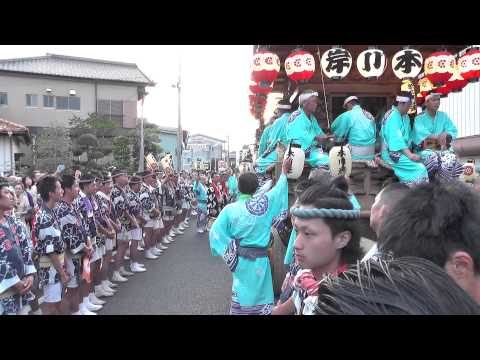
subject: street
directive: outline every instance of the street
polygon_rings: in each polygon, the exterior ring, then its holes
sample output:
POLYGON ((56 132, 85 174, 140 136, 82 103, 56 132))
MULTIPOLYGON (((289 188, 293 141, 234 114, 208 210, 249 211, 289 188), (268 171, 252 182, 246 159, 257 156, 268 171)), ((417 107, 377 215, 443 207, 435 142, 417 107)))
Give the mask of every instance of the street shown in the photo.
POLYGON ((190 226, 183 235, 177 236, 175 242, 168 245, 168 249, 156 260, 141 259, 148 271, 129 277, 129 281, 118 286, 119 291, 112 297, 104 298, 107 302, 102 310, 97 313, 101 315, 180 315, 227 315, 229 311, 231 291, 231 275, 222 259, 218 257, 211 257, 208 239, 208 233, 197 234, 196 230, 195 217, 191 217, 190 226))

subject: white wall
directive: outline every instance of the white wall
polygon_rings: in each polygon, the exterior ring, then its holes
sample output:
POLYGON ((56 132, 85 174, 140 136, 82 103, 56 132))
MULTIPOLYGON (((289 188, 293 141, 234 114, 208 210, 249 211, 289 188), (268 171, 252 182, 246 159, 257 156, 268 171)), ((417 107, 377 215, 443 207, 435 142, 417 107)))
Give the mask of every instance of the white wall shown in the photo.
MULTIPOLYGON (((21 76, 0 75, 0 92, 8 92, 8 106, 0 106, 0 117, 25 126, 46 127, 53 122, 66 127, 69 120, 75 115, 85 119, 89 113, 95 112, 95 86, 93 81, 76 81, 48 78, 29 77, 21 76), (80 111, 64 110, 43 107, 43 96, 47 87, 53 90, 51 95, 62 96, 69 96, 69 90, 74 89, 80 100, 80 111), (26 107, 26 94, 38 94, 38 106, 34 108, 26 107)), ((137 115, 137 87, 133 85, 115 85, 100 83, 97 86, 97 99, 124 100, 124 127, 135 128, 135 119, 137 115)))
POLYGON ((480 135, 480 82, 475 83, 469 83, 460 93, 450 93, 447 98, 442 98, 439 110, 446 112, 458 128, 458 137, 463 137, 476 135, 480 135))
MULTIPOLYGON (((3 135, 0 135, 0 175, 1 173, 10 172, 12 169, 11 158, 10 145, 10 141, 9 136, 5 135, 1 134, 3 135)), ((18 152, 18 149, 14 142, 13 144, 13 151, 14 153, 18 152)))

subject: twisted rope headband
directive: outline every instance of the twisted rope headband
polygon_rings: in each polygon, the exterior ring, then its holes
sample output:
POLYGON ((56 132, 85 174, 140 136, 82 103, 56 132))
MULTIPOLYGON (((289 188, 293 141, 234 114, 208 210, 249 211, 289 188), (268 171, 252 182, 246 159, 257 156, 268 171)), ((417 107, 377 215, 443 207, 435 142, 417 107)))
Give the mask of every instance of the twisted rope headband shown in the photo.
POLYGON ((292 207, 290 211, 292 215, 301 218, 326 218, 349 219, 358 219, 360 216, 360 210, 333 209, 328 209, 324 208, 318 209, 308 209, 297 207, 292 207))

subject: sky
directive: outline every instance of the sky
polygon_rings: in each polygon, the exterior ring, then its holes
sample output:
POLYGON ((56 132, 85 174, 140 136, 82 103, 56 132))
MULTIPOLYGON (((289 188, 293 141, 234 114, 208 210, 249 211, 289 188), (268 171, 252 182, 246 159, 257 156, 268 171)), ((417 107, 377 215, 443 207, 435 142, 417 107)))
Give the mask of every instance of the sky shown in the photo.
MULTIPOLYGON (((199 133, 230 141, 230 150, 238 150, 244 145, 254 143, 255 130, 258 126, 257 121, 250 115, 248 103, 248 88, 250 80, 250 64, 253 53, 253 46, 237 45, 122 45, 1 45, 0 50, 0 59, 23 57, 43 56, 47 53, 115 61, 135 63, 157 86, 147 88, 148 95, 144 100, 143 117, 161 126, 177 127, 177 90, 171 86, 176 83, 178 77, 179 61, 181 62, 182 93, 181 98, 181 114, 182 128, 192 134, 199 133)), ((140 104, 137 116, 141 116, 140 104)))

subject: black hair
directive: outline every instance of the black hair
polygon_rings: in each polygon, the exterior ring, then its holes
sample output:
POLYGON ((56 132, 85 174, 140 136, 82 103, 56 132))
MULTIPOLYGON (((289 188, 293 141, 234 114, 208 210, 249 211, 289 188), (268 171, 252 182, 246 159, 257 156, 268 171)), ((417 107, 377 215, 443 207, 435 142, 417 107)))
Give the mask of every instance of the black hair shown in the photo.
POLYGON ((27 177, 28 179, 29 177, 32 181, 32 185, 33 183, 33 179, 32 179, 31 178, 32 177, 26 176, 25 176, 21 179, 24 189, 27 189, 26 181, 27 177))
POLYGON ((55 187, 58 180, 58 178, 51 175, 47 175, 40 180, 37 187, 40 195, 43 201, 48 202, 50 199, 49 193, 54 192, 55 192, 55 187))
MULTIPOLYGON (((318 182, 313 184, 304 191, 298 199, 298 203, 302 205, 311 205, 317 208, 323 208, 353 210, 353 206, 348 197, 347 193, 338 188, 336 182, 332 181, 330 183, 318 182)), ((360 245, 360 234, 358 220, 354 219, 336 219, 324 218, 322 219, 329 228, 333 236, 348 230, 351 234, 351 238, 347 245, 342 250, 342 261, 346 263, 353 263, 359 259, 363 254, 360 245)))
POLYGON ((8 180, 6 178, 0 177, 0 191, 4 188, 8 188, 9 186, 8 180))
POLYGON ((480 314, 480 306, 442 269, 433 263, 425 259, 413 257, 405 257, 396 259, 373 259, 351 266, 349 270, 336 276, 328 276, 321 283, 318 291, 319 295, 314 313, 318 315, 461 315, 469 315, 480 314))
POLYGON ((480 273, 480 194, 458 180, 446 183, 430 183, 422 184, 410 190, 409 195, 400 200, 392 209, 390 214, 383 224, 379 236, 379 247, 381 252, 392 252, 395 257, 412 256, 422 257, 429 260, 443 268, 453 252, 461 250, 469 254, 473 258, 475 273, 480 273))
POLYGON ((238 188, 240 192, 244 194, 253 195, 256 191, 259 185, 257 177, 254 173, 245 173, 240 176, 238 180, 238 188))
POLYGON ((63 190, 68 189, 66 188, 71 189, 74 184, 75 184, 76 180, 74 176, 70 175, 63 175, 60 180, 61 184, 63 190))
MULTIPOLYGON (((398 93, 397 96, 406 97, 410 98, 410 102, 411 101, 413 100, 412 95, 410 92, 406 91, 402 91, 398 93)), ((394 106, 398 106, 399 102, 395 98, 393 102, 393 104, 394 106)))
POLYGON ((407 195, 410 189, 405 183, 395 182, 388 185, 382 189, 380 199, 380 203, 387 204, 391 207, 395 206, 401 199, 407 195))

